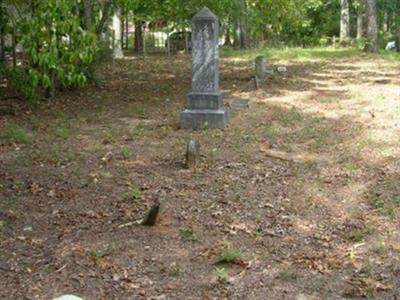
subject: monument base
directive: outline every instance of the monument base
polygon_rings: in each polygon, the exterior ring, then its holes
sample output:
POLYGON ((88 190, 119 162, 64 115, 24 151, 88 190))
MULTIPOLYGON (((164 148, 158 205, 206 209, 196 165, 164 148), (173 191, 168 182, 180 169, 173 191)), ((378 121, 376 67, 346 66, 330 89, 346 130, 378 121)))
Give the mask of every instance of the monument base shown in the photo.
POLYGON ((225 107, 222 107, 216 110, 204 109, 188 109, 184 110, 181 114, 181 128, 187 129, 191 129, 220 128, 224 128, 229 121, 230 114, 229 109, 225 107))
POLYGON ((198 93, 192 92, 187 95, 187 109, 192 110, 204 110, 206 109, 217 110, 223 107, 224 103, 223 100, 223 96, 221 92, 207 93, 198 93))

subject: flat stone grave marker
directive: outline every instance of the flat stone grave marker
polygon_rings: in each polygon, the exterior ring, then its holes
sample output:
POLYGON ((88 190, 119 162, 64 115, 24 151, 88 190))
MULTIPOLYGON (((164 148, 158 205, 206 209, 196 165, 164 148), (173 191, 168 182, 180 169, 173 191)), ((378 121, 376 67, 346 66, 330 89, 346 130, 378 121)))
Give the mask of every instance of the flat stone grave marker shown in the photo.
POLYGON ((230 107, 233 109, 239 109, 250 108, 254 103, 254 101, 250 99, 246 99, 239 98, 235 99, 234 98, 231 102, 230 100, 230 107))

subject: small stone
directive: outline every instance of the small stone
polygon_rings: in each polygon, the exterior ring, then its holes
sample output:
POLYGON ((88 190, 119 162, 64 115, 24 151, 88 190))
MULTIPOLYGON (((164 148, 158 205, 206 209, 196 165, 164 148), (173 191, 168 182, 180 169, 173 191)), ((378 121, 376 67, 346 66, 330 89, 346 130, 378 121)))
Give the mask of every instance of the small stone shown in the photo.
POLYGON ((200 145, 198 141, 192 140, 187 144, 186 157, 186 168, 191 170, 195 170, 198 164, 198 162, 200 158, 200 145))
POLYGON ((281 73, 286 73, 287 71, 287 67, 283 66, 279 66, 277 69, 278 72, 281 73))
POLYGON ((77 296, 71 295, 65 295, 52 299, 55 300, 84 300, 84 299, 77 296))
POLYGON ((33 230, 32 226, 28 226, 24 228, 23 227, 23 231, 28 232, 29 230, 29 232, 33 231, 33 230))
POLYGON ((106 163, 110 161, 112 158, 113 157, 113 153, 111 152, 107 152, 103 158, 102 157, 102 161, 106 163))

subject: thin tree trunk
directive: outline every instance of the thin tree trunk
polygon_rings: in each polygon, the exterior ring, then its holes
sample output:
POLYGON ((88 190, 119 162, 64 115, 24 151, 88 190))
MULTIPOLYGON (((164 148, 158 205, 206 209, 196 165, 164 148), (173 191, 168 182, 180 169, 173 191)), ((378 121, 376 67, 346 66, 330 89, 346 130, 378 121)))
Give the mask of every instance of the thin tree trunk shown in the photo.
POLYGON ((364 36, 365 32, 364 27, 365 23, 365 19, 366 5, 365 0, 360 0, 360 5, 358 10, 357 21, 357 40, 361 40, 364 36))
POLYGON ((31 0, 30 3, 30 7, 31 17, 33 17, 35 13, 35 0, 31 0))
POLYGON ((247 47, 247 27, 246 6, 246 2, 245 0, 241 0, 240 3, 240 47, 243 49, 247 47))
POLYGON ((239 48, 241 46, 240 43, 241 39, 240 38, 240 22, 239 18, 235 18, 234 22, 233 20, 234 26, 234 40, 233 45, 235 48, 239 48))
POLYGON ((5 62, 5 34, 4 27, 3 25, 0 29, 0 46, 1 50, 0 55, 0 60, 1 62, 5 62))
POLYGON ((92 25, 92 13, 91 0, 84 0, 83 5, 84 3, 84 22, 85 30, 90 30, 92 25))
POLYGON ((383 31, 384 33, 388 33, 389 29, 389 23, 388 25, 389 20, 389 16, 387 11, 384 12, 383 23, 383 31))
POLYGON ((16 31, 16 25, 14 22, 12 32, 12 54, 13 68, 15 69, 17 66, 17 62, 16 45, 17 45, 16 36, 17 32, 16 31))
POLYGON ((125 28, 125 10, 121 10, 121 35, 120 39, 121 45, 121 49, 124 49, 124 44, 125 30, 126 26, 125 28))
POLYGON ((375 53, 379 52, 378 45, 378 36, 377 21, 376 4, 376 0, 367 0, 368 22, 368 28, 367 33, 369 41, 368 42, 365 49, 368 52, 375 53))
POLYGON ((185 45, 185 53, 188 54, 189 52, 189 44, 188 33, 185 27, 183 30, 184 31, 185 45))
POLYGON ((135 24, 135 31, 134 48, 136 53, 142 53, 143 51, 143 32, 142 28, 143 24, 142 21, 136 21, 135 24))
POLYGON ((396 51, 399 52, 400 52, 400 14, 399 14, 396 19, 397 20, 396 25, 396 51))
POLYGON ((111 5, 111 0, 105 0, 102 12, 102 15, 96 31, 97 36, 100 37, 103 32, 104 32, 106 27, 107 27, 110 13, 111 5))
POLYGON ((229 19, 226 25, 225 36, 225 41, 224 46, 230 47, 232 46, 231 35, 231 24, 230 19, 229 19))
POLYGON ((348 44, 350 37, 350 16, 349 1, 347 0, 341 0, 341 9, 340 30, 340 43, 343 44, 348 44))
POLYGON ((114 58, 123 58, 123 54, 121 44, 121 27, 122 29, 121 22, 121 8, 117 7, 114 12, 113 17, 113 21, 112 23, 114 35, 113 48, 113 54, 114 58))
POLYGON ((128 49, 129 47, 129 13, 126 13, 125 20, 125 49, 128 49))

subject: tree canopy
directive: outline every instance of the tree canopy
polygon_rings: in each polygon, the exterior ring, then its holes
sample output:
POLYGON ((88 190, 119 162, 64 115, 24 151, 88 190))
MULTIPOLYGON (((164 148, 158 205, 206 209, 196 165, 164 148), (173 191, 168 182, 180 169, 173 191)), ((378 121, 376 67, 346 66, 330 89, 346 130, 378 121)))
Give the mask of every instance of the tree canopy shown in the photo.
MULTIPOLYGON (((6 51, 13 57, 14 68, 11 72, 3 71, 11 78, 17 77, 17 82, 24 82, 22 92, 23 96, 30 98, 44 89, 50 97, 58 87, 74 87, 84 84, 90 76, 99 51, 110 47, 110 36, 108 28, 112 25, 112 15, 120 8, 118 18, 123 20, 115 24, 124 24, 135 23, 135 46, 140 48, 143 37, 140 31, 146 22, 162 21, 166 24, 169 32, 174 29, 189 28, 192 16, 203 6, 208 6, 220 19, 225 45, 243 48, 265 46, 299 46, 303 47, 317 45, 324 46, 335 43, 336 37, 345 32, 350 41, 357 36, 358 46, 377 51, 379 47, 384 47, 389 40, 398 39, 400 35, 400 2, 388 0, 221 0, 96 0, 71 0, 49 1, 41 0, 21 1, 1 0, 0 5, 1 61, 6 63, 6 51), (24 47, 24 56, 19 68, 16 68, 17 60, 15 51, 17 43, 24 47), (371 5, 376 2, 376 12, 369 13, 371 5), (376 22, 372 25, 372 15, 376 15, 376 22), (380 43, 375 48, 368 45, 378 44, 378 36, 380 43)), ((123 38, 114 37, 114 41, 123 42, 123 38)))

